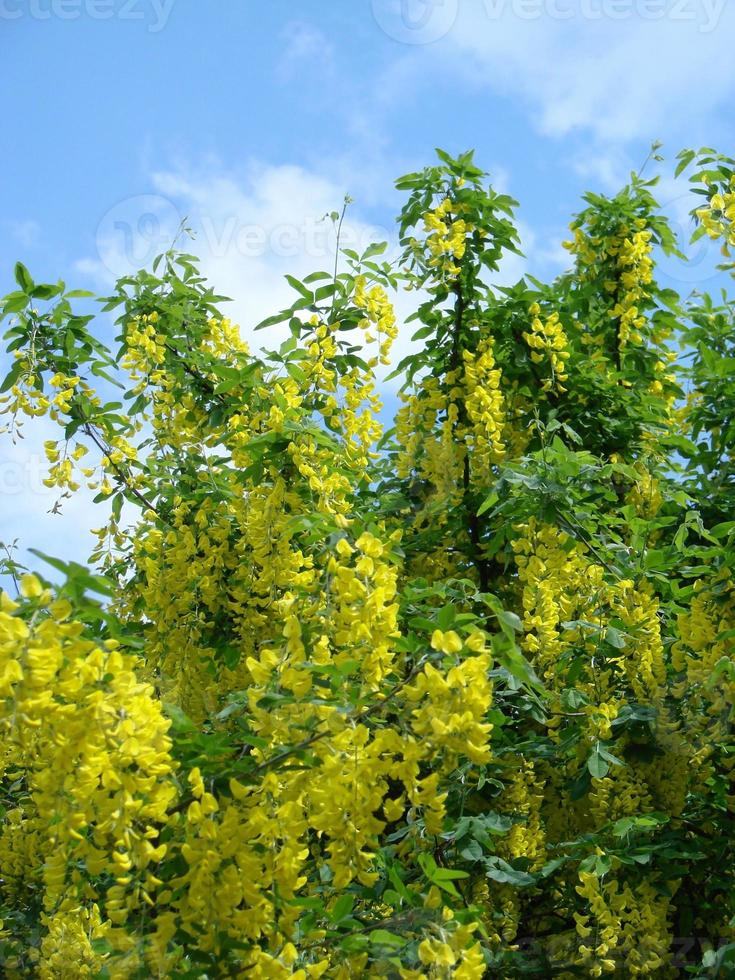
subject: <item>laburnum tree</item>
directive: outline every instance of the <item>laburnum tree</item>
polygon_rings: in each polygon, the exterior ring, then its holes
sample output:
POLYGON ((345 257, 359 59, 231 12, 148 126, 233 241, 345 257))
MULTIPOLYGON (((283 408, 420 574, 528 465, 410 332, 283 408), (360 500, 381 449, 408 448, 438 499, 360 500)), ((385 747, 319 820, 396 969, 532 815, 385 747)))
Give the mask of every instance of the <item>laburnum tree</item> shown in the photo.
MULTIPOLYGON (((292 280, 294 305, 260 325, 286 324, 290 338, 276 350, 254 355, 189 256, 172 250, 102 300, 120 327, 114 355, 63 284, 36 284, 23 264, 16 267, 17 289, 3 300, 10 366, 1 406, 13 434, 42 416, 57 424, 59 436, 46 443, 49 483, 64 498, 88 484, 104 512, 88 567, 51 557, 53 583, 6 558, 3 569, 17 588, 0 599, 0 963, 4 977, 249 978, 715 977, 735 969, 733 642, 735 635, 735 309, 728 297, 679 296, 656 281, 656 258, 678 248, 649 181, 638 175, 614 198, 589 194, 572 227, 569 270, 548 285, 528 276, 512 287, 492 286, 503 255, 519 251, 512 199, 491 190, 468 152, 455 159, 440 151, 437 165, 397 181, 407 200, 399 219, 401 258, 389 263, 381 246, 339 252, 334 270, 292 280), (414 350, 381 382, 398 328, 389 295, 402 288, 415 292, 414 350), (401 404, 391 429, 381 425, 381 385, 399 385, 401 404)), ((696 233, 722 242, 724 269, 735 240, 735 161, 704 149, 680 155, 697 194, 696 233)))

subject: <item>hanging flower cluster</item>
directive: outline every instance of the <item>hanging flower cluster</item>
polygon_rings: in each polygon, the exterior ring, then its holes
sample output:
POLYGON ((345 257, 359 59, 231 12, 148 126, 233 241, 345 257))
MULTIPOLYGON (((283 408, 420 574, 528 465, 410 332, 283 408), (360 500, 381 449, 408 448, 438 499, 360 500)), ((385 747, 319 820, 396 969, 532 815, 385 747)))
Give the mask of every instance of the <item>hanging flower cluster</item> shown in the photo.
POLYGON ((423 217, 425 231, 429 233, 425 243, 430 255, 429 264, 448 276, 457 276, 460 271, 457 261, 461 260, 465 253, 467 232, 471 230, 463 218, 451 218, 452 212, 457 213, 457 206, 447 197, 432 211, 426 212, 423 217))
POLYGON ((722 239, 726 247, 735 247, 735 177, 730 177, 729 186, 713 194, 710 198, 707 205, 696 210, 695 214, 708 236, 713 240, 722 239))
POLYGON ((523 332, 523 337, 530 349, 531 360, 535 363, 548 365, 550 377, 544 380, 542 386, 543 391, 557 390, 563 393, 567 390, 562 385, 568 378, 565 368, 565 362, 570 356, 566 334, 560 324, 559 314, 554 312, 542 322, 540 317, 541 311, 539 304, 535 303, 529 307, 529 313, 533 318, 530 331, 523 332))

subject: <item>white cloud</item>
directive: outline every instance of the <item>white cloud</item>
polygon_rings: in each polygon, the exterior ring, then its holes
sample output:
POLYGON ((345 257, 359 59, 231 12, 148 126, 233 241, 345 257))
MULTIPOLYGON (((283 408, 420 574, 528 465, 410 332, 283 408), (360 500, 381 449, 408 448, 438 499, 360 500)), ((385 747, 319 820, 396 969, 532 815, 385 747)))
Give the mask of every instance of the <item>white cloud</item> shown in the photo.
POLYGON ((307 72, 310 78, 316 73, 332 73, 334 69, 334 49, 332 44, 322 32, 312 25, 302 21, 290 21, 282 31, 283 47, 276 68, 277 77, 283 82, 291 81, 307 72))
POLYGON ((626 184, 634 167, 632 160, 628 152, 619 144, 601 144, 598 140, 571 156, 570 163, 574 170, 585 182, 592 181, 600 188, 608 192, 616 193, 626 184))
POLYGON ((29 248, 36 244, 41 230, 38 222, 32 219, 20 220, 11 220, 3 221, 4 226, 8 229, 11 235, 19 244, 25 248, 29 248))
POLYGON ((485 85, 498 92, 521 98, 529 107, 541 131, 558 136, 583 128, 604 141, 655 137, 678 126, 706 125, 708 114, 731 102, 735 78, 735 63, 731 56, 735 17, 735 5, 721 0, 441 0, 426 1, 423 6, 436 10, 436 16, 446 18, 446 5, 456 8, 452 24, 437 42, 410 49, 417 76, 436 77, 440 62, 464 77, 465 83, 473 88, 485 85), (427 75, 427 61, 434 69, 427 75))

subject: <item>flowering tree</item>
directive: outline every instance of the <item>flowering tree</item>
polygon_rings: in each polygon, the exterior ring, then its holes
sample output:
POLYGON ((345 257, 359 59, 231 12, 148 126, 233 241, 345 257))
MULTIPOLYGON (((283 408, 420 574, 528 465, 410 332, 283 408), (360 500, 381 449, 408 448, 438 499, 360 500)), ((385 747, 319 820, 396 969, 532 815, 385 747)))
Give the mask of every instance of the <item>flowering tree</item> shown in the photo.
MULTIPOLYGON (((64 285, 35 284, 22 264, 3 307, 14 361, 2 388, 9 429, 43 415, 59 424, 59 438, 46 443, 50 483, 64 499, 86 482, 107 512, 88 568, 51 558, 60 585, 4 562, 19 588, 0 599, 0 707, 3 823, 0 838, 0 962, 7 977, 316 977, 715 976, 735 961, 733 854, 734 553, 735 317, 731 303, 697 295, 685 302, 655 281, 655 255, 677 249, 649 182, 637 176, 613 199, 591 194, 572 225, 571 270, 548 285, 527 277, 509 289, 489 286, 503 254, 519 250, 511 199, 487 189, 470 153, 455 159, 440 151, 438 165, 401 178, 400 264, 384 261, 382 246, 342 253, 342 265, 292 282, 296 302, 260 326, 288 323, 290 340, 260 357, 252 353, 187 254, 167 253, 149 270, 120 280, 102 309, 119 313, 115 355, 91 332, 92 316, 76 314, 64 285), (388 293, 399 286, 417 292, 413 335, 422 345, 394 369, 402 400, 393 428, 383 432, 376 378, 398 332, 388 293), (131 527, 121 520, 125 500, 140 511, 131 527), (124 401, 103 400, 116 384, 124 401)), ((696 231, 735 246, 735 161, 703 151, 681 155, 702 198, 696 231)))

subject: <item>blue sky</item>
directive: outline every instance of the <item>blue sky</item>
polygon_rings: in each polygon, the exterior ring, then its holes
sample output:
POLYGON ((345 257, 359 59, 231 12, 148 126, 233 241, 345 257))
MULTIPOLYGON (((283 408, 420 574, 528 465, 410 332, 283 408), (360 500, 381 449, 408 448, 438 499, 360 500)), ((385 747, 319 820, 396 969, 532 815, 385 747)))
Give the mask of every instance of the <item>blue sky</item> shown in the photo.
MULTIPOLYGON (((431 162, 435 145, 455 152, 471 147, 496 184, 517 198, 527 258, 507 263, 501 277, 511 281, 526 271, 549 277, 564 267, 559 243, 585 189, 613 191, 641 164, 653 139, 661 139, 669 160, 659 196, 684 232, 689 203, 671 177, 673 157, 681 147, 710 144, 732 154, 735 138, 734 2, 715 0, 270 0, 0 0, 0 100, 5 138, 0 168, 0 294, 12 290, 12 266, 20 258, 38 281, 58 279, 104 293, 116 276, 149 261, 185 215, 198 236, 191 246, 219 290, 234 298, 232 313, 247 333, 254 323, 283 304, 288 294, 282 277, 329 266, 332 243, 320 218, 352 194, 349 231, 355 245, 390 236, 401 200, 391 185, 396 176, 431 162)), ((83 496, 59 518, 46 513, 54 500, 40 484, 39 448, 50 431, 29 429, 20 447, 0 435, 0 542, 14 539, 57 555, 84 559, 91 541, 86 529, 100 522, 83 496)), ((662 276, 681 291, 712 285, 713 254, 703 245, 688 266, 666 261, 662 276)))

